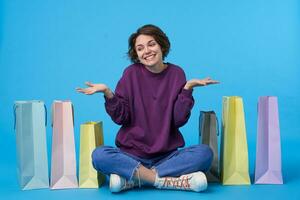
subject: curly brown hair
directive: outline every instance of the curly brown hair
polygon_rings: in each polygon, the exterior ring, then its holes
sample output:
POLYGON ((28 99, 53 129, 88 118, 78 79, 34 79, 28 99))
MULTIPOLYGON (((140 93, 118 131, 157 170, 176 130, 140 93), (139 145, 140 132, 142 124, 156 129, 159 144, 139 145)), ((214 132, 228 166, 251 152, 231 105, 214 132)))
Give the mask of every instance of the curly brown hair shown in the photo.
POLYGON ((130 36, 128 40, 128 50, 127 54, 132 63, 138 63, 139 61, 138 56, 136 52, 135 45, 136 40, 138 36, 143 34, 144 35, 152 36, 155 40, 160 46, 162 51, 163 60, 168 55, 170 48, 170 42, 167 36, 160 28, 156 26, 151 24, 147 24, 137 29, 137 31, 130 36))

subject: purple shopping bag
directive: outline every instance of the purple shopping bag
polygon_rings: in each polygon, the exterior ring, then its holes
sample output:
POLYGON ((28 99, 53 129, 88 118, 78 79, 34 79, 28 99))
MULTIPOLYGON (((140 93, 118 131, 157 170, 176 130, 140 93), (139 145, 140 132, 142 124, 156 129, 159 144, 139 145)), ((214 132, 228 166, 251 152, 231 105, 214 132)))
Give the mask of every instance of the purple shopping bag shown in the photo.
POLYGON ((257 137, 256 155, 255 174, 255 184, 283 184, 282 172, 281 161, 281 151, 280 132, 279 123, 278 104, 277 97, 273 96, 263 96, 259 98, 258 106, 257 137))

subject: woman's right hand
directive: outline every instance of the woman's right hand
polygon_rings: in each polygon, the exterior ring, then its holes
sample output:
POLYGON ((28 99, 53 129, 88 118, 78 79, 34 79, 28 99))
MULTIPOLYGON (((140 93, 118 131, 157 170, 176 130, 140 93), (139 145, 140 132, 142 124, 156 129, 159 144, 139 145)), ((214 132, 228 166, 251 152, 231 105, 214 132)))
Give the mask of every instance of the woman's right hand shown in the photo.
POLYGON ((113 94, 109 88, 104 84, 94 84, 90 82, 86 82, 85 84, 89 87, 85 88, 76 88, 77 92, 78 92, 88 95, 92 95, 92 94, 100 92, 104 93, 105 96, 109 98, 113 97, 113 94))

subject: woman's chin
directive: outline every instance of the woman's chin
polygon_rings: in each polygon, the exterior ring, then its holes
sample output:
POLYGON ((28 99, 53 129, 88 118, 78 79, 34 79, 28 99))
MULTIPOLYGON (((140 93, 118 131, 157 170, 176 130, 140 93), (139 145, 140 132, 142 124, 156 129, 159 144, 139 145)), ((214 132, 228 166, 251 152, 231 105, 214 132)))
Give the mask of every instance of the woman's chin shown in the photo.
POLYGON ((155 67, 158 63, 159 62, 151 61, 145 61, 141 63, 148 67, 155 67))

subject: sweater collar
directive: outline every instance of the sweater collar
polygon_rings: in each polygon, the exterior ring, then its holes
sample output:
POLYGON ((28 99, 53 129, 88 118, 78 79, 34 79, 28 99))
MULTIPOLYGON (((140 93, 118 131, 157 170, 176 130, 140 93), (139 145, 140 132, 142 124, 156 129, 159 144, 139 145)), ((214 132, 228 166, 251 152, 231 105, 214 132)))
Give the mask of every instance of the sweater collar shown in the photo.
POLYGON ((163 63, 168 65, 167 66, 163 71, 162 71, 158 73, 154 73, 148 70, 145 66, 146 65, 144 65, 140 63, 139 64, 142 69, 143 73, 144 71, 147 76, 157 77, 164 76, 162 75, 166 74, 170 67, 170 63, 166 62, 168 63, 163 63))

